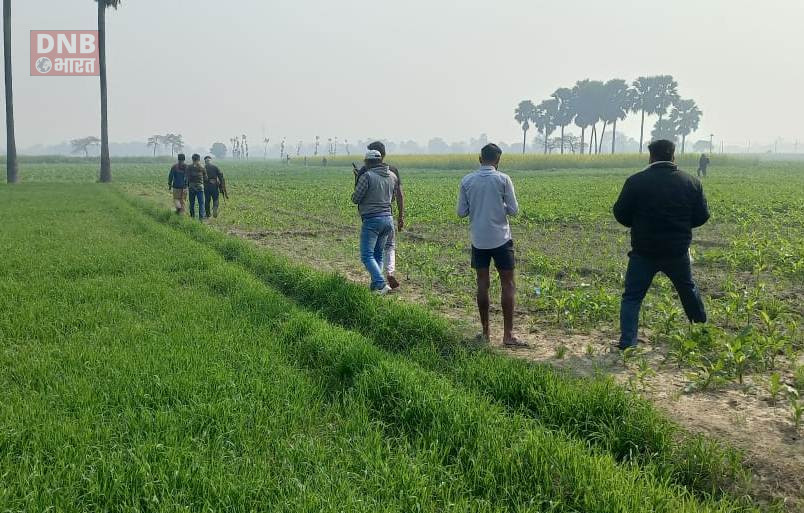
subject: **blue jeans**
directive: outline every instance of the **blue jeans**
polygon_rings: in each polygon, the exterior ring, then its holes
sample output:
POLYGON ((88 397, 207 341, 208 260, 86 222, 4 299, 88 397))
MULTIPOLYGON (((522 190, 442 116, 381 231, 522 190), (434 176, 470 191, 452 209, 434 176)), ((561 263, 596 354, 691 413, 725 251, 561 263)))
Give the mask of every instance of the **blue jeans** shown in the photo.
POLYGON ((204 218, 204 190, 192 190, 192 188, 189 192, 190 206, 189 212, 191 217, 195 217, 195 208, 196 200, 198 203, 199 220, 204 218))
POLYGON ((371 277, 371 290, 378 290, 384 288, 386 283, 382 273, 383 261, 383 252, 387 240, 393 231, 393 221, 391 216, 385 216, 381 217, 363 219, 360 236, 360 252, 361 260, 371 277))
POLYGON ((686 314, 690 322, 703 323, 707 320, 705 309, 698 289, 692 277, 691 264, 688 253, 680 257, 664 258, 648 258, 631 252, 628 266, 625 277, 625 288, 621 303, 620 318, 621 335, 619 345, 621 349, 636 346, 637 342, 639 314, 642 302, 656 274, 661 271, 670 279, 679 295, 686 314))

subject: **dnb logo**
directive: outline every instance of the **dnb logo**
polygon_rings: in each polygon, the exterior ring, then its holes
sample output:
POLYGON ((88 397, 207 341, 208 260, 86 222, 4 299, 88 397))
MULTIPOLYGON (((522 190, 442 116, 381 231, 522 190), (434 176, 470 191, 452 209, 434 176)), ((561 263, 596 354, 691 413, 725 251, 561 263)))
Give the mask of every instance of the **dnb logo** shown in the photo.
POLYGON ((95 76, 99 74, 98 64, 99 52, 97 31, 31 31, 31 53, 30 70, 31 76, 95 76))

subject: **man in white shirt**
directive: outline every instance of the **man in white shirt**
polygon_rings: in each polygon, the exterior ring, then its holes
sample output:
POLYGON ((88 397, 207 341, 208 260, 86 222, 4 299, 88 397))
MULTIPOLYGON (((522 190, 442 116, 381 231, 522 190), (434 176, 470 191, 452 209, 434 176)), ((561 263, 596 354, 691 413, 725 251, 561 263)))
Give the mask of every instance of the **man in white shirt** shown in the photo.
POLYGON ((513 317, 515 297, 515 279, 514 274, 515 262, 514 247, 508 217, 517 215, 519 209, 512 182, 509 176, 498 171, 502 151, 496 144, 488 144, 482 148, 480 158, 481 167, 476 171, 464 177, 461 182, 456 214, 460 217, 469 217, 472 248, 471 264, 477 275, 477 302, 483 331, 481 335, 485 342, 490 339, 489 316, 490 261, 493 260, 500 276, 502 290, 501 299, 504 321, 503 345, 510 347, 527 347, 527 344, 519 340, 513 333, 513 317))

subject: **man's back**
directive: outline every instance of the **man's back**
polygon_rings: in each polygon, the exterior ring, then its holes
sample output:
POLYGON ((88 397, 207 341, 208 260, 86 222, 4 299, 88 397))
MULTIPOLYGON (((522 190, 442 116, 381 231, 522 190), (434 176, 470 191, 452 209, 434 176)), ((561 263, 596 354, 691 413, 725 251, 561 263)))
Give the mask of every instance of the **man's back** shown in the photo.
POLYGON ((187 184, 186 178, 186 174, 187 166, 183 163, 176 163, 171 167, 168 180, 170 185, 175 188, 185 188, 187 184))
POLYGON ((222 174, 219 168, 212 164, 206 164, 205 168, 207 176, 207 184, 214 185, 218 185, 222 180, 222 174))
POLYGON ((387 165, 377 165, 360 175, 352 199, 358 206, 359 212, 363 218, 386 216, 391 216, 391 202, 396 192, 398 185, 398 180, 395 174, 391 172, 387 165))
POLYGON ((499 172, 492 166, 483 166, 478 170, 464 177, 461 182, 457 210, 458 215, 462 217, 469 216, 470 220, 472 245, 478 249, 493 249, 501 246, 511 240, 511 233, 507 215, 516 215, 518 211, 518 205, 511 180, 507 175, 499 172))
POLYGON ((688 251, 692 238, 692 228, 703 225, 709 218, 708 206, 699 180, 681 170, 672 162, 656 162, 645 170, 629 177, 614 208, 614 215, 621 224, 631 228, 632 247, 636 253, 649 257, 670 257, 683 255, 688 251))

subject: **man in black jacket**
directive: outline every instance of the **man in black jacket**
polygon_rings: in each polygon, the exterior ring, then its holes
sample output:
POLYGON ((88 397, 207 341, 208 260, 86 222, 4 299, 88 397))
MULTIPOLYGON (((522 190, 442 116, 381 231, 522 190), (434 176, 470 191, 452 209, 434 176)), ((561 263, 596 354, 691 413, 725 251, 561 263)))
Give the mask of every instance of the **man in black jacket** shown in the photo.
POLYGON ((675 144, 667 140, 656 140, 649 145, 650 163, 648 168, 628 178, 613 209, 614 215, 618 222, 631 229, 632 250, 629 254, 629 262, 625 278, 625 289, 622 299, 620 316, 621 334, 619 349, 626 349, 637 345, 638 320, 641 304, 656 274, 661 271, 671 280, 679 295, 688 319, 696 323, 706 322, 706 313, 698 290, 692 276, 689 249, 692 238, 692 229, 704 225, 710 216, 701 181, 681 170, 674 163, 675 144))
POLYGON ((228 198, 224 176, 218 167, 212 163, 212 156, 208 155, 204 158, 207 179, 204 185, 205 201, 205 213, 208 220, 211 216, 217 218, 219 209, 219 197, 222 193, 224 198, 228 198))

